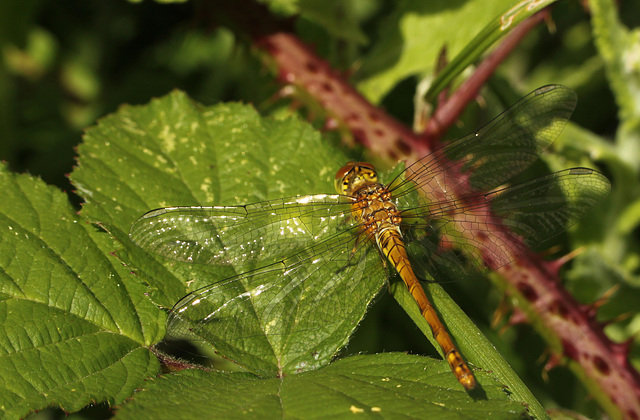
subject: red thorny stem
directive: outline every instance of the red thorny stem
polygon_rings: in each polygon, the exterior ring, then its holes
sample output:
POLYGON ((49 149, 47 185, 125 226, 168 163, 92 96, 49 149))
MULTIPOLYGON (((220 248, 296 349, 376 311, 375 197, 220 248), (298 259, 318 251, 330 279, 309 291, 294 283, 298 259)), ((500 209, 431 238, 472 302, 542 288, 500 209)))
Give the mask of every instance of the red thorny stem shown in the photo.
POLYGON ((550 16, 548 9, 544 9, 514 28, 505 38, 476 68, 473 74, 460 85, 452 96, 444 101, 439 103, 422 134, 424 140, 431 144, 437 143, 446 131, 450 127, 456 122, 468 104, 476 98, 481 88, 493 73, 497 67, 532 29, 550 16))
MULTIPOLYGON (((476 96, 480 88, 502 60, 518 43, 527 32, 545 17, 542 13, 531 17, 507 35, 501 44, 477 67, 477 71, 442 105, 437 109, 423 134, 415 134, 407 127, 370 103, 349 84, 343 75, 318 56, 260 5, 249 0, 226 0, 216 4, 222 7, 242 36, 248 36, 253 45, 266 53, 268 63, 276 68, 278 80, 307 94, 323 108, 330 125, 341 125, 347 128, 356 140, 378 155, 393 160, 405 160, 409 164, 433 150, 433 144, 456 119, 465 106, 476 96)), ((615 344, 603 333, 602 325, 595 321, 593 308, 579 304, 562 286, 558 273, 561 263, 557 261, 545 261, 528 249, 513 263, 497 270, 505 281, 507 290, 529 304, 525 312, 535 314, 542 328, 557 338, 550 341, 553 353, 551 365, 563 355, 580 366, 587 385, 612 416, 640 420, 640 376, 628 361, 629 343, 615 344)))

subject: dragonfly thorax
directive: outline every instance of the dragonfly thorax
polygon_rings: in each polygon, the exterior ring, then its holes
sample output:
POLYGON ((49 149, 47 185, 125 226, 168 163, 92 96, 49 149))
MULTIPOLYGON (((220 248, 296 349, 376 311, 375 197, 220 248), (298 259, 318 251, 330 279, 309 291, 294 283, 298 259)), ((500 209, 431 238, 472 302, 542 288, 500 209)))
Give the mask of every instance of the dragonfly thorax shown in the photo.
POLYGON ((336 191, 354 199, 352 216, 362 225, 362 232, 365 236, 378 238, 383 231, 391 229, 399 232, 399 228, 401 221, 401 215, 392 199, 391 194, 379 181, 374 165, 366 162, 349 162, 337 172, 335 180, 336 191))
POLYGON ((391 196, 391 194, 385 187, 378 183, 372 183, 363 186, 355 192, 354 196, 355 200, 352 206, 353 211, 352 215, 362 226, 362 233, 366 236, 375 238, 377 242, 384 231, 391 230, 395 231, 401 235, 400 230, 400 225, 402 221, 401 213, 397 208, 391 196))

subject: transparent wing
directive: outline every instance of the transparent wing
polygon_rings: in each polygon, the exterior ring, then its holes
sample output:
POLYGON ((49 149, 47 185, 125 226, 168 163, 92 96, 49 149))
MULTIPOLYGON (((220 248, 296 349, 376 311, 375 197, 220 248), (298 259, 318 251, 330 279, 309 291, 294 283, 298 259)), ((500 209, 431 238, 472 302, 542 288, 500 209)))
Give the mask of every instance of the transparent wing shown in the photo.
POLYGON ((141 217, 132 225, 130 236, 134 243, 147 250, 171 259, 202 264, 231 265, 256 261, 266 264, 283 259, 300 248, 335 234, 340 226, 344 227, 348 224, 352 200, 344 196, 323 194, 281 199, 241 206, 191 207, 175 207, 152 210, 141 217))
POLYGON ((211 343, 218 353, 261 375, 276 375, 315 368, 328 363, 336 352, 343 346, 364 315, 368 304, 382 287, 387 273, 378 253, 369 243, 357 242, 359 227, 350 216, 352 200, 347 197, 336 195, 316 195, 270 201, 235 207, 178 207, 154 210, 146 214, 133 224, 130 234, 132 240, 144 249, 178 261, 203 264, 244 266, 253 261, 255 269, 227 279, 221 279, 184 297, 171 310, 167 326, 167 337, 172 338, 193 338, 211 343))
MULTIPOLYGON (((176 304, 170 315, 168 330, 170 336, 196 337, 212 343, 221 354, 261 374, 280 374, 318 367, 329 362, 362 318, 368 304, 384 284, 387 272, 378 251, 366 240, 357 241, 361 230, 351 216, 351 198, 339 195, 314 195, 234 207, 178 207, 155 210, 135 221, 130 233, 132 240, 145 249, 175 260, 205 264, 242 266, 248 262, 259 268, 212 284, 189 295, 176 304)), ((411 255, 419 257, 411 262, 419 269, 436 275, 444 268, 456 272, 463 262, 451 249, 463 247, 470 251, 471 260, 493 268, 502 266, 517 258, 526 243, 536 246, 564 230, 606 194, 610 186, 605 177, 595 171, 578 168, 488 193, 528 167, 557 137, 575 105, 575 93, 561 86, 549 86, 530 94, 474 135, 457 140, 412 165, 388 187, 402 212, 403 228, 411 255)))
POLYGON ((518 258, 525 248, 536 248, 565 230, 576 222, 608 194, 610 185, 606 177, 596 171, 585 168, 574 168, 485 194, 471 195, 451 200, 425 218, 422 207, 415 207, 402 213, 407 221, 408 241, 417 241, 410 249, 419 256, 414 263, 432 274, 444 275, 443 270, 449 271, 462 265, 458 255, 449 251, 462 248, 478 265, 495 269, 503 266, 518 258))
POLYGON ((214 345, 217 352, 227 358, 240 363, 251 371, 264 376, 272 376, 318 368, 329 363, 337 351, 342 348, 363 317, 369 303, 383 287, 387 272, 376 250, 368 244, 356 244, 356 232, 344 231, 320 242, 303 247, 283 260, 197 290, 179 301, 171 311, 168 323, 168 337, 204 340, 214 345))
POLYGON ((418 188, 424 192, 421 204, 427 206, 435 206, 450 201, 463 185, 467 191, 485 192, 503 185, 532 164, 546 148, 554 142, 571 115, 576 103, 576 93, 563 86, 546 86, 535 91, 526 96, 474 134, 452 141, 442 148, 424 157, 408 167, 403 174, 390 183, 388 187, 398 199, 401 207, 405 207, 402 197, 418 188))
POLYGON ((410 166, 388 186, 403 211, 408 241, 417 241, 411 247, 416 255, 423 255, 417 263, 430 267, 432 272, 443 273, 435 265, 460 271, 460 257, 450 250, 465 248, 476 262, 494 269, 505 265, 517 258, 526 247, 536 247, 565 230, 608 193, 610 187, 607 179, 602 175, 589 169, 577 168, 489 193, 486 192, 502 185, 527 168, 558 136, 575 107, 576 97, 574 92, 564 86, 547 86, 537 90, 522 99, 475 134, 454 141, 410 166))

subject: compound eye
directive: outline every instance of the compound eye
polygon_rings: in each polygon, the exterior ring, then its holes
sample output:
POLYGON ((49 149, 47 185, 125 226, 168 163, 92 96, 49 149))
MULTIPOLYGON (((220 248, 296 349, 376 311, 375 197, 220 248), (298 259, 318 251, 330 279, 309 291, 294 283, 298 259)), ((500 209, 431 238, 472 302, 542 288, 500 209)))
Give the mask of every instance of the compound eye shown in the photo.
POLYGON ((374 172, 376 172, 375 166, 373 164, 366 162, 359 162, 357 164, 360 170, 368 170, 374 172))
POLYGON ((357 164, 356 162, 350 162, 338 170, 334 182, 335 190, 340 194, 346 194, 346 192, 349 187, 350 183, 346 176, 353 171, 357 164))
POLYGON ((344 166, 338 170, 335 177, 336 181, 339 180, 343 179, 346 175, 356 167, 357 163, 352 161, 353 162, 349 162, 344 166))

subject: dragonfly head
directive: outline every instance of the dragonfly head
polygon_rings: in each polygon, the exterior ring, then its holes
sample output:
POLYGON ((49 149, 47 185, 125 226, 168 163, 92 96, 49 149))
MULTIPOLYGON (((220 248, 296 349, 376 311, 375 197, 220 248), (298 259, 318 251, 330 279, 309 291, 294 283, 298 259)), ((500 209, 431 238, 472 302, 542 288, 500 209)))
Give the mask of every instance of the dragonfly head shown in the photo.
POLYGON ((349 162, 336 173, 335 182, 336 191, 341 194, 347 195, 351 195, 363 186, 369 184, 378 182, 378 177, 374 165, 366 162, 349 162))

